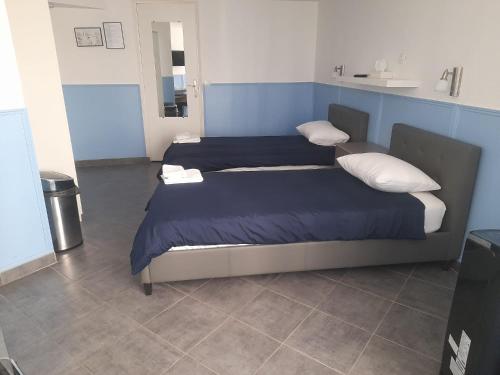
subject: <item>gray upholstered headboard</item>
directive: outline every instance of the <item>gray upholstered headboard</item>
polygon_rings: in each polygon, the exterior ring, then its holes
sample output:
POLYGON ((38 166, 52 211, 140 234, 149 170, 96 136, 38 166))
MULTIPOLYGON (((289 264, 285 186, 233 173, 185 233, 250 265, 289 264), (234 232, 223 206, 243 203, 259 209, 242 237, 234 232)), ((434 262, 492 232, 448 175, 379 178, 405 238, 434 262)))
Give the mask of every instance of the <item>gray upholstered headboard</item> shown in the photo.
POLYGON ((366 142, 367 138, 368 125, 369 121, 369 114, 367 113, 344 106, 336 104, 329 104, 328 120, 339 129, 350 135, 350 142, 366 142))
POLYGON ((467 223, 481 152, 480 147, 465 143, 440 135, 403 124, 395 124, 392 130, 392 135, 390 147, 390 154, 406 161, 418 167, 441 185, 442 189, 433 193, 446 204, 447 210, 440 232, 450 232, 452 241, 449 252, 455 255, 454 259, 459 257, 467 223))

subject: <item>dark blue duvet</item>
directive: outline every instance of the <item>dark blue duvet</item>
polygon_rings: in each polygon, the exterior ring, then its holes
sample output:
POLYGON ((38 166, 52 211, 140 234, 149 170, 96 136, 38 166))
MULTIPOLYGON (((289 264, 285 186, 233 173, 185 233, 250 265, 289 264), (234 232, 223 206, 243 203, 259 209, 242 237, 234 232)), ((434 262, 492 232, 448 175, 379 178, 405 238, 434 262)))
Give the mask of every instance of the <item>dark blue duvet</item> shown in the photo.
POLYGON ((310 143, 304 136, 260 136, 258 137, 208 137, 202 138, 200 143, 186 144, 172 144, 166 151, 163 158, 163 164, 182 165, 185 169, 196 168, 203 172, 214 171, 232 168, 248 167, 296 165, 331 165, 335 163, 335 147, 320 146, 310 143))
POLYGON ((323 170, 208 173, 204 174, 204 181, 200 183, 173 185, 159 184, 150 202, 148 212, 136 235, 131 254, 132 273, 136 274, 149 264, 151 259, 164 253, 174 246, 194 245, 241 244, 278 244, 317 241, 379 239, 425 239, 424 228, 424 205, 410 194, 387 193, 374 190, 340 168, 323 170))

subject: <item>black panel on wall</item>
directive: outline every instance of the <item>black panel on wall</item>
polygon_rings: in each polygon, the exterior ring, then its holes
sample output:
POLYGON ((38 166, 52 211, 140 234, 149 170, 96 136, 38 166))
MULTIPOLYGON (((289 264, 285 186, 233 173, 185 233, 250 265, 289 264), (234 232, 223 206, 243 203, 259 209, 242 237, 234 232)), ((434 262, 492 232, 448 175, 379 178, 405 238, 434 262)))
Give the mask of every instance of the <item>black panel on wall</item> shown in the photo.
POLYGON ((175 66, 183 66, 185 65, 184 52, 185 51, 172 51, 172 65, 175 66))

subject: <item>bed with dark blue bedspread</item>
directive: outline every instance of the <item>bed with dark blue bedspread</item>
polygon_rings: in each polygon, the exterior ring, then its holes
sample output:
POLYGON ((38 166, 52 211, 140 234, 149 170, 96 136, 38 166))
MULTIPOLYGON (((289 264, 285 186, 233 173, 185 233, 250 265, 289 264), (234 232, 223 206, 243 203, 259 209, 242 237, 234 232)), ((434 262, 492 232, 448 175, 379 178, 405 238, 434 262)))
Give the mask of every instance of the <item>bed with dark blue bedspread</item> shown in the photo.
POLYGON ((335 147, 320 146, 310 143, 304 136, 261 136, 257 137, 208 137, 202 138, 200 143, 172 144, 166 151, 163 158, 163 164, 182 165, 185 169, 196 168, 203 172, 214 171, 233 168, 246 167, 297 165, 333 165, 335 161, 335 147))
POLYGON ((207 173, 201 183, 174 185, 159 184, 150 201, 148 212, 136 235, 131 254, 132 274, 138 273, 150 263, 151 259, 164 253, 174 246, 234 244, 275 244, 343 240, 384 239, 405 239, 424 240, 424 205, 410 194, 388 193, 375 190, 341 169, 259 172, 207 173))

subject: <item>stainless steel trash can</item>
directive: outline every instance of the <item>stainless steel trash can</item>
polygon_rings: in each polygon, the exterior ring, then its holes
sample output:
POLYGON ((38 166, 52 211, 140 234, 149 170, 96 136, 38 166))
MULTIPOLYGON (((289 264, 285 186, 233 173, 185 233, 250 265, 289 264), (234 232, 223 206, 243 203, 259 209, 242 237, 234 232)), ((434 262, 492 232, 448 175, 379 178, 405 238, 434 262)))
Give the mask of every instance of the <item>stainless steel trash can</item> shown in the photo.
POLYGON ((76 186, 72 177, 60 173, 49 171, 43 171, 40 174, 48 217, 54 249, 57 252, 67 250, 79 245, 83 242, 76 196, 80 193, 77 186, 76 186))

